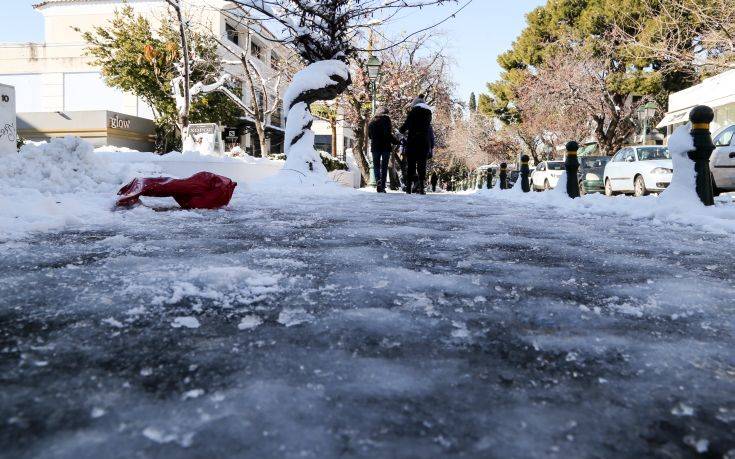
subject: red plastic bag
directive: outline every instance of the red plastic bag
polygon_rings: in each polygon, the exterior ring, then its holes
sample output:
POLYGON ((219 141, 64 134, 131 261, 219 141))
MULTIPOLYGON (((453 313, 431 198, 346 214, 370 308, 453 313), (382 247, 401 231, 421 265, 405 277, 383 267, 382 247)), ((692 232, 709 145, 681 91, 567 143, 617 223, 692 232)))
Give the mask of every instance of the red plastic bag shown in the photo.
POLYGON ((167 177, 149 178, 136 178, 119 190, 118 195, 122 195, 117 202, 117 206, 131 206, 138 203, 141 196, 158 197, 172 197, 184 209, 214 209, 225 206, 229 203, 237 183, 225 177, 208 172, 200 172, 186 179, 176 179, 167 177))

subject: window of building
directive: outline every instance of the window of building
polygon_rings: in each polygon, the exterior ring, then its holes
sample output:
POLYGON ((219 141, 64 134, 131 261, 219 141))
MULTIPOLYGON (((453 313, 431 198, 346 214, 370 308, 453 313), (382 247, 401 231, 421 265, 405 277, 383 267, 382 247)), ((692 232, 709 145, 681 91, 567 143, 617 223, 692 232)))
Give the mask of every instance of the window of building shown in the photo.
POLYGON ((263 50, 262 46, 254 41, 252 41, 251 44, 251 55, 256 58, 262 60, 263 58, 263 50))
POLYGON ((255 99, 259 108, 264 108, 264 96, 262 92, 262 91, 255 89, 255 99))
POLYGON ((232 42, 238 45, 239 45, 239 34, 236 28, 230 24, 226 22, 225 26, 227 38, 232 42))
POLYGON ((281 67, 281 59, 279 55, 272 51, 271 55, 270 64, 272 69, 277 70, 281 67))
POLYGON ((282 117, 283 115, 282 104, 283 103, 279 102, 277 107, 271 116, 271 124, 274 126, 282 127, 282 117))
POLYGON ((331 152, 332 144, 332 135, 315 135, 314 146, 316 150, 320 151, 331 152))

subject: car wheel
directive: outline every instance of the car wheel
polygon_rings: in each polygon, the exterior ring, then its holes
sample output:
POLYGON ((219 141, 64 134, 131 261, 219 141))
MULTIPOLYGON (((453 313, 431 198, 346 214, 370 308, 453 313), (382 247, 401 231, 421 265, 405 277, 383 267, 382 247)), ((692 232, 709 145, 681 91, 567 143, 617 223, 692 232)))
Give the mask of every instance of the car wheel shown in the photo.
POLYGON ((639 175, 634 178, 634 197, 641 197, 646 195, 649 193, 645 186, 645 182, 642 176, 639 175))
POLYGON ((611 197, 615 195, 615 193, 613 192, 610 179, 609 178, 605 180, 605 195, 609 197, 611 197))
POLYGON ((580 196, 583 196, 587 194, 586 191, 584 184, 584 181, 580 181, 579 184, 579 190, 580 196))
POLYGON ((544 191, 547 191, 551 189, 550 184, 550 183, 547 178, 544 183, 544 191))

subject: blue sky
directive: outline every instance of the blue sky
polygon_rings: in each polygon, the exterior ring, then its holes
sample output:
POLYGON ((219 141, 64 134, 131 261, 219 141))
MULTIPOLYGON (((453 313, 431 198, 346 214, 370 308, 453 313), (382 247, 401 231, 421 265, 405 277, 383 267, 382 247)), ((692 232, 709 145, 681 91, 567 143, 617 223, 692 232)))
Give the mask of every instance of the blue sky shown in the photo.
MULTIPOLYGON (((496 62, 496 57, 508 48, 523 28, 526 14, 536 7, 545 4, 545 0, 475 0, 454 18, 441 26, 449 43, 449 52, 455 62, 454 79, 458 84, 457 95, 466 100, 472 91, 479 93, 484 91, 485 83, 497 79, 500 69, 496 62)), ((41 15, 30 6, 40 0, 2 0, 3 4, 4 25, 0 30, 0 41, 22 42, 29 41, 43 42, 43 23, 41 15)), ((404 14, 390 27, 392 33, 403 31, 410 32, 432 24, 446 17, 458 8, 457 3, 440 7, 426 8, 404 14)), ((467 0, 460 0, 460 5, 464 4, 467 0)))

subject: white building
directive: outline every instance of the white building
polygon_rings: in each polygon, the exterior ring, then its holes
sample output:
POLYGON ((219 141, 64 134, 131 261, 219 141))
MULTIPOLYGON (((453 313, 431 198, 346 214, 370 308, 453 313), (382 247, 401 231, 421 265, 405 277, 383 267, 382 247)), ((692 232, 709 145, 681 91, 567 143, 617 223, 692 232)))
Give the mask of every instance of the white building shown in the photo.
MULTIPOLYGON (((170 18, 171 13, 164 0, 45 0, 33 7, 44 16, 45 35, 43 43, 0 43, 0 83, 12 85, 16 88, 19 135, 36 140, 67 134, 79 135, 97 144, 107 143, 138 148, 150 147, 153 132, 152 109, 134 95, 106 86, 99 69, 91 65, 92 58, 85 55, 85 44, 81 33, 103 25, 113 18, 115 10, 128 3, 136 13, 146 17, 155 30, 163 18, 170 18)), ((266 38, 267 30, 261 28, 258 33, 252 34, 244 24, 234 21, 226 12, 230 6, 226 0, 186 0, 186 16, 194 22, 206 26, 212 34, 239 46, 249 43, 247 51, 264 72, 269 72, 273 63, 285 56, 286 50, 282 45, 273 43, 266 38)), ((231 135, 227 140, 230 144, 240 144, 252 152, 259 149, 252 121, 244 117, 239 126, 227 126, 223 131, 231 135)), ((267 130, 271 151, 282 151, 283 138, 281 110, 272 118, 267 130)), ((232 60, 234 56, 220 49, 223 58, 232 60)), ((249 91, 243 90, 244 98, 247 104, 249 91)))
POLYGON ((735 70, 730 70, 713 77, 706 79, 701 83, 681 91, 669 95, 669 103, 668 112, 657 127, 667 129, 667 135, 671 134, 675 128, 689 121, 689 114, 692 108, 698 105, 707 105, 715 110, 715 118, 710 130, 714 133, 724 127, 735 123, 735 70))

